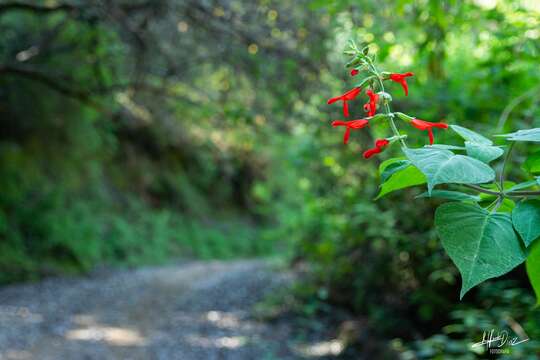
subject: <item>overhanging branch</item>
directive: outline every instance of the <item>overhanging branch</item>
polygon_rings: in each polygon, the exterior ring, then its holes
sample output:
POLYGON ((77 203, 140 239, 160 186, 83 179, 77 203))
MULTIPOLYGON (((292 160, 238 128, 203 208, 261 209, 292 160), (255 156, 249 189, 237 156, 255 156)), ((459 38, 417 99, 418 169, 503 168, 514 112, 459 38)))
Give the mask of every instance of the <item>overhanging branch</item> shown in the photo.
POLYGON ((6 12, 11 11, 27 11, 44 14, 57 12, 64 11, 74 11, 78 8, 70 4, 59 4, 55 6, 50 6, 30 4, 21 2, 7 2, 9 3, 0 4, 0 15, 6 12))
POLYGON ((17 76, 40 83, 57 92, 67 97, 77 100, 94 108, 100 111, 104 110, 99 104, 92 100, 91 95, 89 92, 71 88, 62 84, 55 79, 48 76, 38 71, 29 68, 17 67, 6 65, 0 65, 0 75, 4 74, 17 76))

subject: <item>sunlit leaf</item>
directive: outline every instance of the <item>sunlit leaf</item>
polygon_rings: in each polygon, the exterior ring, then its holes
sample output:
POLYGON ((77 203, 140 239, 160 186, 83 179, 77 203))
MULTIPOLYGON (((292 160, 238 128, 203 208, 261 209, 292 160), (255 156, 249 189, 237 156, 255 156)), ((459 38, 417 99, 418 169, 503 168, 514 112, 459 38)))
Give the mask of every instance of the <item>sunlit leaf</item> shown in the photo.
POLYGON ((498 209, 497 212, 506 213, 511 213, 515 207, 516 206, 514 201, 508 198, 504 198, 503 202, 502 203, 498 209))
POLYGON ((499 147, 484 144, 480 144, 468 141, 465 141, 465 145, 468 156, 472 157, 481 161, 485 163, 488 163, 498 158, 504 154, 504 150, 499 147))
POLYGON ((397 159, 390 159, 381 164, 380 170, 381 176, 385 178, 385 180, 381 187, 380 191, 376 198, 376 200, 393 191, 405 188, 426 183, 426 177, 416 167, 412 166, 408 160, 396 158, 397 159))
POLYGON ((450 128, 463 138, 465 140, 477 144, 492 145, 493 143, 491 140, 471 130, 461 126, 457 125, 450 125, 450 128))
POLYGON ((428 148, 422 148, 418 149, 407 149, 405 152, 409 160, 427 177, 428 187, 428 193, 431 193, 433 187, 438 184, 451 183, 478 184, 492 181, 495 177, 495 173, 489 166, 478 160, 464 155, 457 155, 448 150, 444 150, 428 148))
POLYGON ((507 134, 499 135, 497 136, 505 137, 507 140, 512 141, 523 141, 536 142, 540 142, 540 128, 532 128, 534 129, 521 130, 515 131, 517 132, 507 134))
POLYGON ((385 161, 380 165, 379 170, 380 175, 381 179, 381 183, 387 181, 390 176, 396 172, 401 170, 411 165, 411 162, 408 160, 400 158, 392 158, 394 159, 389 159, 385 161))

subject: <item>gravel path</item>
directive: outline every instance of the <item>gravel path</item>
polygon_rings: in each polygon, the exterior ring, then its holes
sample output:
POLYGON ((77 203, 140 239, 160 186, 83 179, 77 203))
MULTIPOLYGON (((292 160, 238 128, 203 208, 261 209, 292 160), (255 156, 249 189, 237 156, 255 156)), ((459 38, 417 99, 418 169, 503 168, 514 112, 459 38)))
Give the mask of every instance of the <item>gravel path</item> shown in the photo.
POLYGON ((194 359, 296 359, 306 358, 293 348, 290 341, 295 336, 294 326, 280 323, 270 325, 256 321, 250 314, 251 308, 269 292, 290 283, 292 276, 274 269, 263 260, 227 262, 192 262, 180 265, 116 272, 83 278, 49 279, 39 283, 6 287, 0 290, 0 359, 171 359, 189 360, 194 359))

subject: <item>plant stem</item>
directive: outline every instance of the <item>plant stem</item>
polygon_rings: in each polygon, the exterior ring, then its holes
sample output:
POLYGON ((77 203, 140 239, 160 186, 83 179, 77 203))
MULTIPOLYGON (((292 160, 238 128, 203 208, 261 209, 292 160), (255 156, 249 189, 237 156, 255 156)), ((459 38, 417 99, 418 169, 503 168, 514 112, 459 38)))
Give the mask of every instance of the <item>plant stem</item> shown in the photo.
POLYGON ((504 197, 505 194, 504 189, 504 175, 507 163, 510 157, 510 155, 513 149, 515 142, 511 142, 508 149, 507 153, 504 159, 503 164, 500 175, 500 182, 499 180, 500 185, 500 189, 502 197, 504 197))
MULTIPOLYGON (((397 127, 394 121, 394 116, 388 103, 385 98, 384 105, 385 111, 388 116, 389 121, 391 129, 395 136, 399 138, 401 145, 403 149, 407 149, 407 146, 404 140, 401 136, 397 127)), ((375 66, 367 56, 366 58, 366 62, 369 66, 379 85, 381 92, 385 92, 384 86, 379 73, 375 66)))
POLYGON ((471 184, 462 184, 463 186, 477 191, 478 192, 496 196, 499 196, 500 192, 487 189, 485 189, 477 185, 471 184))
POLYGON ((511 191, 513 192, 506 193, 506 196, 514 197, 518 197, 535 196, 540 195, 540 191, 511 191))
POLYGON ((494 213, 498 210, 502 204, 504 200, 504 196, 499 196, 496 201, 496 203, 494 207, 491 211, 491 213, 494 213))
MULTIPOLYGON (((462 184, 463 186, 474 190, 480 193, 483 193, 496 196, 500 196, 501 192, 487 189, 481 187, 477 185, 471 184, 462 184)), ((540 195, 540 191, 512 191, 504 194, 507 197, 518 197, 535 196, 540 195)))
MULTIPOLYGON (((504 192, 504 175, 507 163, 515 143, 513 141, 509 147, 506 155, 503 164, 499 178, 499 183, 495 182, 495 185, 499 186, 499 191, 490 190, 474 184, 460 184, 463 186, 481 193, 497 196, 496 203, 493 211, 496 211, 501 205, 505 197, 518 197, 536 196, 540 195, 540 191, 514 191, 504 192)), ((385 112, 388 117, 391 129, 394 134, 394 136, 398 138, 401 144, 403 150, 408 148, 395 123, 394 116, 386 99, 384 100, 384 108, 385 112)), ((376 79, 380 88, 381 92, 385 92, 384 85, 379 72, 369 57, 362 55, 362 59, 374 78, 376 79)), ((354 49, 358 52, 358 49, 354 49)))

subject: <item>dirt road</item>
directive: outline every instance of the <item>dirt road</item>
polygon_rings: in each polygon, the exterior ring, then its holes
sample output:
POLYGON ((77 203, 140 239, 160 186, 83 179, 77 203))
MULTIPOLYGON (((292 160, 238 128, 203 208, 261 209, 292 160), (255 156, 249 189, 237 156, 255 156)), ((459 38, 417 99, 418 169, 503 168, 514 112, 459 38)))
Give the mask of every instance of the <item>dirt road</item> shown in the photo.
POLYGON ((229 262, 193 262, 172 266, 109 273, 80 278, 56 278, 33 284, 11 286, 0 289, 0 359, 146 359, 236 359, 296 359, 310 357, 295 350, 291 343, 295 335, 293 326, 285 324, 266 324, 255 320, 251 315, 251 308, 267 294, 291 281, 291 275, 277 270, 260 259, 229 262))

